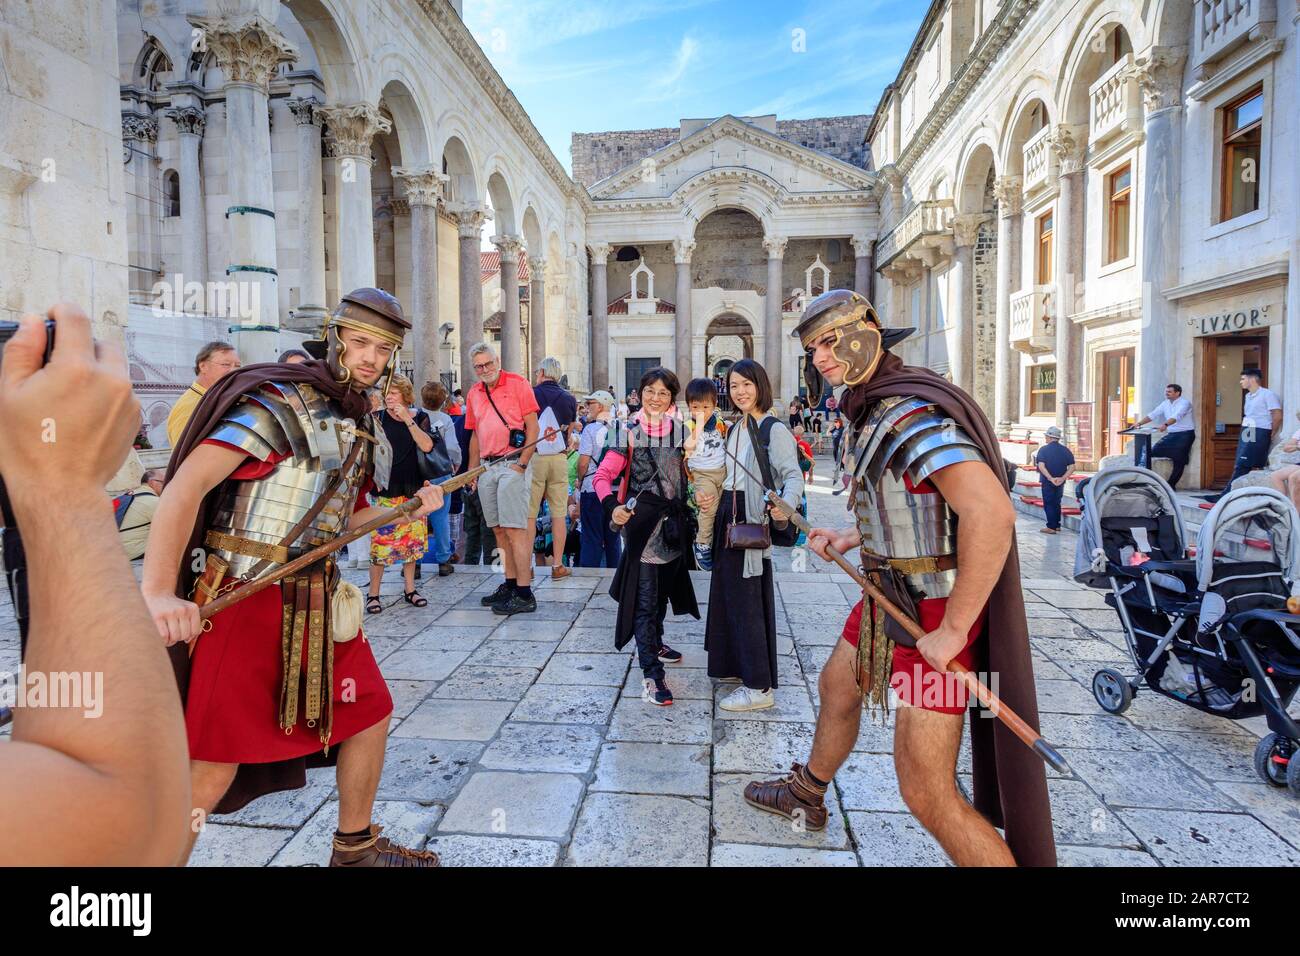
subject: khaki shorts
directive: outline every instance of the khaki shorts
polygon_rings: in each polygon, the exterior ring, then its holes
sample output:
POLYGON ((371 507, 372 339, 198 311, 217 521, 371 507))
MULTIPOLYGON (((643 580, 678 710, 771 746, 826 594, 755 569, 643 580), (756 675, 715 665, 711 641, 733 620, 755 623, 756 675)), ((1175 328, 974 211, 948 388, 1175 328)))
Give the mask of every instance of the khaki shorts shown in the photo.
POLYGON ((521 474, 509 462, 498 462, 490 465, 487 471, 478 479, 477 488, 480 506, 487 526, 491 528, 523 529, 527 526, 528 478, 526 473, 521 474))
POLYGON ((558 515, 563 518, 567 513, 567 504, 569 493, 569 472, 567 455, 560 453, 548 455, 535 454, 529 462, 528 471, 531 483, 531 491, 529 503, 528 516, 533 519, 537 517, 543 497, 547 500, 552 516, 558 515))

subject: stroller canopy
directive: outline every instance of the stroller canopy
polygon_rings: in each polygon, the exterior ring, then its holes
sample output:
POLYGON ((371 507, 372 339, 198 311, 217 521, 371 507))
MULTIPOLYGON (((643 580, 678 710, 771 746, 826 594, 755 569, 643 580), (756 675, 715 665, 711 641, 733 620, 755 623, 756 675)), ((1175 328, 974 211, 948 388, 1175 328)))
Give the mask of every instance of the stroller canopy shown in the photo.
POLYGON ((1255 486, 1231 491, 1222 497, 1208 515, 1198 531, 1197 580, 1202 591, 1209 587, 1213 576, 1215 551, 1223 549, 1224 539, 1232 533, 1247 538, 1267 539, 1271 548, 1271 557, 1262 551, 1259 560, 1274 562, 1289 582, 1294 583, 1300 575, 1300 516, 1288 498, 1272 488, 1255 486))
POLYGON ((1107 554, 1107 541, 1113 545, 1121 538, 1131 538, 1118 527, 1130 519, 1132 525, 1149 524, 1153 535, 1159 534, 1159 528, 1168 529, 1162 550, 1173 553, 1169 557, 1180 558, 1184 555, 1187 538, 1185 526, 1173 491, 1166 481, 1153 471, 1135 466, 1119 466, 1099 472, 1084 489, 1084 506, 1075 564, 1075 580, 1090 587, 1106 587, 1108 579, 1104 555, 1118 564, 1118 554, 1107 554))

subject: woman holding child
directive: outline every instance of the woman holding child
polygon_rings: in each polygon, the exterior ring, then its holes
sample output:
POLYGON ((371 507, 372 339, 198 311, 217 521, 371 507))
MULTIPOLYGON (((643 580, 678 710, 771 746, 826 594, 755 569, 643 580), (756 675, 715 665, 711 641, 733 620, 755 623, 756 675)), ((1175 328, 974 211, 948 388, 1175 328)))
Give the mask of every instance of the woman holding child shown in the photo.
MULTIPOLYGON (((729 370, 729 396, 742 417, 729 431, 726 441, 726 469, 714 524, 712 550, 712 571, 705 640, 709 677, 741 684, 718 705, 729 712, 772 708, 777 680, 775 600, 771 549, 728 547, 728 529, 733 525, 783 525, 787 524, 765 500, 765 488, 754 478, 764 478, 764 460, 772 487, 791 508, 798 507, 804 490, 795 441, 788 427, 771 415, 772 389, 764 367, 750 359, 743 359, 729 370)), ((702 509, 712 503, 697 492, 696 500, 702 509)))

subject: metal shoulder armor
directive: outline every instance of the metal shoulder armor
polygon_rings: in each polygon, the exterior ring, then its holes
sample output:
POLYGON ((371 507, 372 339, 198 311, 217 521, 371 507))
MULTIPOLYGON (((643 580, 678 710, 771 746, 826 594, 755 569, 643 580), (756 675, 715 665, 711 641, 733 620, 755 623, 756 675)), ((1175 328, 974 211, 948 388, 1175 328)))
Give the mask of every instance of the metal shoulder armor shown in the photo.
POLYGON ((905 475, 913 485, 918 485, 945 467, 964 461, 986 461, 985 455, 973 438, 935 405, 918 398, 889 398, 881 401, 864 426, 857 442, 855 476, 862 482, 875 487, 888 472, 897 480, 905 475))

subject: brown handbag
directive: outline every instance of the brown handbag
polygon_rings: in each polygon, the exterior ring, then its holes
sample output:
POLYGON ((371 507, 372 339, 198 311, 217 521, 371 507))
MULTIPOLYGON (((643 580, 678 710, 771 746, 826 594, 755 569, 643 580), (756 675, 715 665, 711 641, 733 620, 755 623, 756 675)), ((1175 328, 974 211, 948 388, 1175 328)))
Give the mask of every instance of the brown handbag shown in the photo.
POLYGON ((725 532, 725 546, 737 550, 765 550, 771 547, 771 537, 769 524, 765 521, 760 523, 737 522, 737 492, 733 486, 732 493, 732 516, 725 532))

